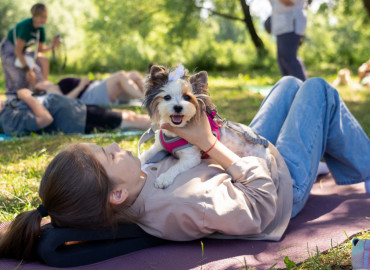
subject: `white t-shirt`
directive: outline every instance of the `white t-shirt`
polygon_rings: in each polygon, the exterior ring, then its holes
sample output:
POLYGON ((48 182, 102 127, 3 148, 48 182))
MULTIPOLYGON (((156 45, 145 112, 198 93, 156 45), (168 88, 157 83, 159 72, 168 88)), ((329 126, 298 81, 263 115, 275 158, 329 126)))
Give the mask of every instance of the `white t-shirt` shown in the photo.
POLYGON ((294 32, 298 35, 304 35, 306 27, 307 21, 306 11, 304 9, 306 4, 306 0, 290 0, 296 4, 293 6, 287 6, 280 2, 280 0, 270 0, 272 7, 271 26, 271 30, 272 34, 277 35, 294 32))

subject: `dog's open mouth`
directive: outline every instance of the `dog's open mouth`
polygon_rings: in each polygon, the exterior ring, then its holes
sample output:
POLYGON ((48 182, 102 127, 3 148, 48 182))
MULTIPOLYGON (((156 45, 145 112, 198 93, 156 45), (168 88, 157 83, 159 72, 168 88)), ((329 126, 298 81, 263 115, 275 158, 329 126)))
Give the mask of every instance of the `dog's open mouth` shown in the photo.
POLYGON ((170 118, 171 116, 172 123, 176 125, 180 125, 182 122, 184 115, 171 115, 170 118))

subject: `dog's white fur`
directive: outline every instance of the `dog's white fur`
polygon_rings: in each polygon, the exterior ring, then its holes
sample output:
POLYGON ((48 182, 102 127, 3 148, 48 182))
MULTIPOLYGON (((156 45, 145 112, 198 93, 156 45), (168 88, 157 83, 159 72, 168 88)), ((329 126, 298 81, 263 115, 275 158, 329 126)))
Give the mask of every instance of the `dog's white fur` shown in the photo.
MULTIPOLYGON (((199 73, 195 75, 188 81, 186 77, 173 82, 167 82, 166 77, 158 80, 153 79, 152 86, 148 81, 155 77, 158 71, 158 66, 153 66, 150 73, 147 78, 147 82, 146 96, 151 96, 146 101, 146 105, 154 125, 160 125, 166 123, 179 127, 184 127, 189 121, 196 121, 205 106, 210 106, 206 102, 210 100, 207 90, 209 86, 203 87, 208 78, 205 72, 199 73), (178 120, 178 116, 175 122, 173 120, 173 115, 182 115, 182 119, 181 124, 178 120), (198 78, 192 79, 195 76, 202 77, 202 83, 197 83, 198 78), (147 89, 154 85, 156 90, 147 89), (195 89, 202 85, 203 90, 195 89), (163 85, 160 84, 162 79, 163 85)), ((269 150, 261 145, 249 143, 242 134, 226 127, 220 127, 220 141, 241 157, 251 155, 257 156, 265 159, 268 165, 270 165, 269 154, 269 150)), ((172 184, 177 175, 197 165, 201 162, 201 153, 199 147, 193 146, 176 151, 178 158, 178 162, 167 171, 161 174, 155 181, 155 187, 160 188, 165 188, 172 184)), ((160 133, 158 129, 155 133, 155 142, 140 158, 143 165, 154 156, 159 151, 165 150, 160 141, 160 133)), ((167 130, 162 131, 168 137, 176 137, 176 135, 167 130)), ((160 67, 162 70, 158 72, 169 71, 162 67, 160 67)), ((240 124, 235 124, 242 128, 244 127, 240 124)))
MULTIPOLYGON (((163 101, 159 103, 157 107, 159 118, 157 124, 160 125, 165 123, 169 123, 174 126, 181 127, 185 126, 195 115, 197 110, 193 103, 185 100, 183 96, 183 87, 184 83, 180 80, 168 83, 161 89, 164 91, 159 94, 163 101), (181 113, 183 117, 181 124, 175 125, 171 119, 171 115, 178 114, 174 109, 176 105, 182 107, 181 113), (171 100, 165 100, 164 96, 170 96, 171 100)), ((178 162, 167 171, 158 177, 155 182, 155 187, 160 188, 166 188, 171 184, 177 175, 199 164, 201 160, 200 150, 197 146, 193 146, 177 151, 178 158, 179 158, 178 162)), ((151 146, 149 150, 145 151, 141 157, 141 161, 143 165, 158 152, 164 150, 165 150, 160 141, 160 134, 158 129, 155 133, 155 143, 151 146)), ((168 137, 176 137, 176 135, 167 130, 163 130, 164 135, 168 137)))

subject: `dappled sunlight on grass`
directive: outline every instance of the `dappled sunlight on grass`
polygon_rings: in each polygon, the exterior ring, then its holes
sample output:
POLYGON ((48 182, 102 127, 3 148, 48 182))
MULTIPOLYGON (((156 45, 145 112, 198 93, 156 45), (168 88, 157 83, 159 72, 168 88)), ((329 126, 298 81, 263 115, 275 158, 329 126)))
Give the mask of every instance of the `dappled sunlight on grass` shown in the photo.
POLYGON ((209 77, 210 94, 216 106, 218 113, 221 117, 226 118, 231 121, 244 123, 245 124, 249 124, 258 110, 264 97, 260 94, 249 90, 246 86, 251 85, 248 77, 239 75, 237 79, 233 78, 213 77, 209 77))

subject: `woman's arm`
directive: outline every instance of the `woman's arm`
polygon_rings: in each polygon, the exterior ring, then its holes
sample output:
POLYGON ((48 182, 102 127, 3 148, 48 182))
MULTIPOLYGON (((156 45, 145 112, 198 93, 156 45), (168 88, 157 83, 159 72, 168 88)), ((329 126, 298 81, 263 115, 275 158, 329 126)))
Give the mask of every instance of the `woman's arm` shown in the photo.
POLYGON ((57 47, 59 47, 61 43, 61 38, 59 36, 55 36, 57 37, 54 37, 51 45, 47 46, 46 46, 44 42, 41 42, 39 43, 38 52, 44 53, 54 49, 57 47))
POLYGON ((81 79, 77 87, 76 87, 69 92, 66 96, 72 98, 77 98, 78 96, 85 87, 89 82, 88 78, 85 77, 81 79))
POLYGON ((21 89, 17 91, 17 95, 19 99, 24 101, 30 108, 33 113, 35 114, 37 123, 40 128, 41 129, 48 126, 49 125, 53 122, 53 118, 49 112, 43 105, 38 102, 38 100, 33 97, 30 90, 26 89, 21 89))
POLYGON ((19 60, 21 63, 23 67, 27 67, 27 63, 24 55, 23 52, 24 49, 26 44, 26 41, 20 38, 17 38, 15 43, 15 47, 14 51, 15 55, 19 60))
POLYGON ((43 82, 41 82, 37 84, 36 84, 35 88, 40 90, 42 91, 46 91, 47 94, 53 94, 57 95, 64 96, 63 92, 60 89, 59 85, 57 84, 52 84, 49 86, 45 87, 44 84, 46 82, 47 84, 48 82, 46 81, 43 82), (41 87, 40 85, 41 84, 41 87))
POLYGON ((36 83, 36 73, 31 69, 33 68, 28 66, 24 55, 23 52, 24 48, 26 44, 25 40, 18 38, 16 40, 14 52, 16 56, 19 60, 24 68, 26 72, 26 79, 29 83, 34 84, 36 83))
POLYGON ((170 131, 174 133, 188 141, 188 142, 197 146, 215 160, 225 169, 235 162, 241 158, 233 152, 223 144, 219 141, 215 137, 212 133, 207 117, 205 113, 203 113, 199 122, 197 123, 193 122, 188 124, 186 127, 182 128, 173 127, 168 124, 161 125, 161 127, 170 131))

